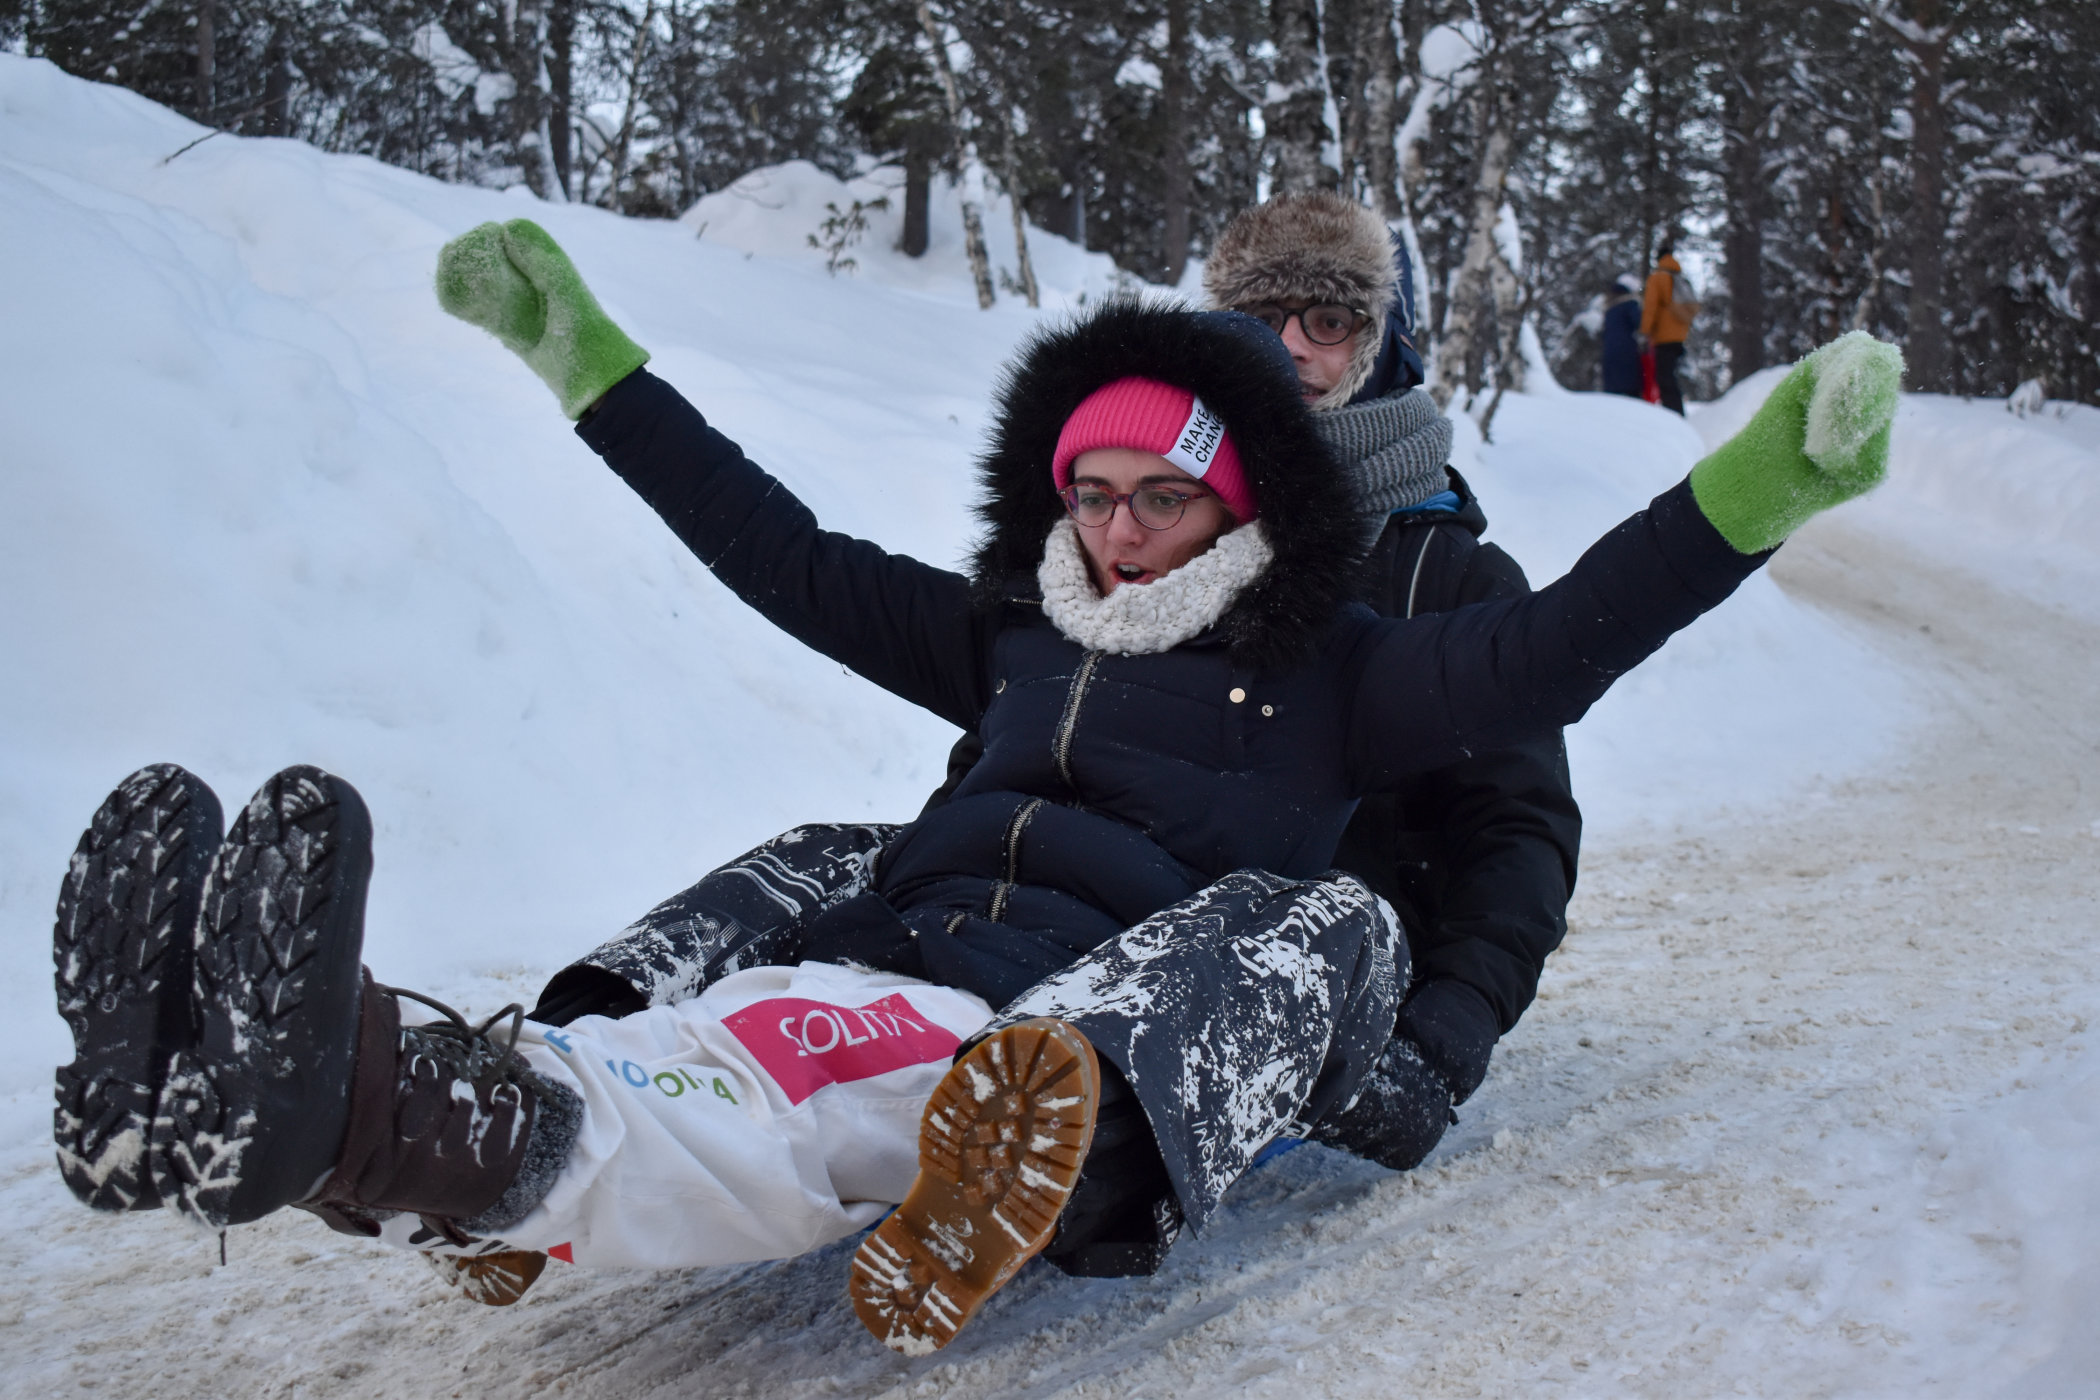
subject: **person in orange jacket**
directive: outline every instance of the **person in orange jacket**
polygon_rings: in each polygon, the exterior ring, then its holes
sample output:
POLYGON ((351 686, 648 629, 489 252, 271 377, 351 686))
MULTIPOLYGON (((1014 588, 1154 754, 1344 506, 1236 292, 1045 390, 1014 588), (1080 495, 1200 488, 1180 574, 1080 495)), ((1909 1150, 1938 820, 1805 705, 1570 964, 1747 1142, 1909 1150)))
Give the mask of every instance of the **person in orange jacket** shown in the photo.
POLYGON ((1657 264, 1646 280, 1643 299, 1640 335, 1654 352, 1656 378, 1662 405, 1682 416, 1684 412, 1678 369, 1692 321, 1700 308, 1674 254, 1674 240, 1666 236, 1659 247, 1657 264))

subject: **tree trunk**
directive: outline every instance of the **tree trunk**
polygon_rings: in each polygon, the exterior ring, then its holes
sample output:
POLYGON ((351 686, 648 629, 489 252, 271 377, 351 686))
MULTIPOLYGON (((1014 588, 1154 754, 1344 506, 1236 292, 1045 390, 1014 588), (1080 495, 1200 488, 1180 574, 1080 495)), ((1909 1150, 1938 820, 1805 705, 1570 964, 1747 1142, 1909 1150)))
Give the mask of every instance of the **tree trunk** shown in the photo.
POLYGON ((549 132, 552 142, 552 159, 562 192, 573 198, 576 192, 573 182, 572 155, 573 103, 573 65, 576 0, 550 0, 547 47, 547 69, 550 83, 549 102, 549 132))
MULTIPOLYGON (((1728 224, 1724 245, 1729 296, 1729 363, 1732 381, 1739 382, 1764 366, 1767 319, 1763 273, 1763 229, 1767 192, 1764 168, 1764 127, 1768 111, 1762 92, 1749 86, 1755 80, 1744 72, 1725 78, 1724 129, 1727 146, 1723 173, 1728 224)), ((1756 62, 1754 55, 1743 52, 1741 62, 1756 62)))
POLYGON ((550 100, 551 83, 547 59, 548 23, 546 0, 526 4, 521 0, 506 27, 504 63, 514 86, 506 115, 511 145, 530 187, 541 199, 564 204, 568 199, 554 160, 550 100))
POLYGON ((925 254, 929 245, 929 219, 931 163, 925 156, 914 151, 907 154, 905 161, 906 176, 902 231, 897 249, 908 257, 917 258, 925 254))
POLYGON ((1476 78, 1471 102, 1481 157, 1474 184, 1468 237, 1438 345, 1429 390, 1440 407, 1447 406, 1462 386, 1476 392, 1480 384, 1478 367, 1490 340, 1482 323, 1497 276, 1510 274, 1497 246, 1497 233, 1514 143, 1509 106, 1497 98, 1494 54, 1484 55, 1483 70, 1476 78))
POLYGON ((1489 264, 1489 285, 1496 319, 1497 403, 1502 390, 1521 392, 1525 389, 1527 365, 1522 353, 1522 328, 1529 301, 1503 240, 1505 226, 1511 241, 1517 238, 1515 215, 1506 202, 1498 209, 1493 256, 1489 264))
POLYGON ((196 15, 195 86, 196 120, 207 125, 216 125, 214 117, 215 93, 215 0, 198 0, 196 15))
POLYGON ((289 40, 282 24, 274 28, 265 50, 264 60, 266 67, 264 94, 262 109, 262 133, 266 136, 282 138, 290 134, 289 100, 293 81, 293 73, 288 54, 289 40))
POLYGON ((1328 162, 1335 139, 1327 118, 1331 101, 1324 65, 1321 0, 1272 0, 1271 24, 1276 56, 1269 102, 1264 104, 1265 145, 1271 160, 1273 188, 1277 193, 1339 187, 1341 173, 1328 162))
POLYGON ((1167 286, 1178 286, 1187 269, 1190 238, 1191 175, 1188 156, 1190 89, 1189 77, 1188 0, 1167 0, 1166 17, 1167 28, 1166 67, 1162 76, 1163 138, 1165 147, 1162 164, 1162 274, 1167 286))
POLYGON ((1400 197, 1396 143, 1400 118, 1398 99, 1401 67, 1392 6, 1385 0, 1371 0, 1365 5, 1370 16, 1362 31, 1364 42, 1357 57, 1368 78, 1362 126, 1364 171, 1371 202, 1384 220, 1390 224, 1404 217, 1405 209, 1400 197))
POLYGON ((964 135, 960 95, 943 33, 932 16, 929 0, 919 0, 915 11, 931 46, 949 117, 952 149, 962 187, 961 208, 966 247, 980 309, 990 309, 996 300, 983 233, 981 207, 976 198, 975 160, 964 135))
POLYGON ((1017 280, 1021 291, 1031 309, 1039 307, 1040 299, 1027 241, 1024 203, 1010 126, 1005 146, 1002 176, 1010 206, 1017 258, 1017 280))
POLYGON ((1911 170, 1912 188, 1910 255, 1911 281, 1905 351, 1912 385, 1919 390, 1938 392, 1946 390, 1946 343, 1942 325, 1943 279, 1945 129, 1942 87, 1948 32, 1940 23, 1940 0, 1913 0, 1913 16, 1918 22, 1904 37, 1915 64, 1910 106, 1913 126, 1911 170))
POLYGON ((1661 113, 1659 35, 1652 20, 1653 0, 1646 0, 1641 17, 1645 38, 1642 54, 1642 67, 1648 80, 1647 107, 1644 124, 1639 201, 1639 223, 1642 233, 1641 257, 1643 272, 1652 267, 1661 229, 1662 214, 1659 195, 1661 179, 1661 113))
POLYGON ((1407 114, 1400 119, 1393 134, 1397 211, 1387 222, 1397 231, 1407 251, 1412 275, 1416 344, 1427 355, 1430 335, 1441 323, 1441 299, 1444 289, 1430 279, 1413 214, 1426 174, 1420 152, 1426 121, 1411 136, 1417 104, 1435 104, 1436 96, 1421 77, 1419 44, 1428 24, 1425 0, 1402 0, 1398 56, 1400 80, 1408 93, 1407 114))

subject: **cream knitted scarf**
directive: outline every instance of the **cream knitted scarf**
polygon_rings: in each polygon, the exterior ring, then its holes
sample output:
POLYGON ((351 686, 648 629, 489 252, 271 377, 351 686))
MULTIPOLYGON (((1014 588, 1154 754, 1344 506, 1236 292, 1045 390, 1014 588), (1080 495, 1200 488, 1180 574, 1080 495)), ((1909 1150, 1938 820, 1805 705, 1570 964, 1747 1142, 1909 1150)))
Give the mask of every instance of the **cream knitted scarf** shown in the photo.
POLYGON ((1064 636, 1086 648, 1125 656, 1164 652, 1203 632, 1224 616, 1244 588, 1259 578, 1274 556, 1259 521, 1244 525, 1220 537, 1209 550, 1149 584, 1122 584, 1104 598, 1092 583, 1076 524, 1067 517, 1052 528, 1038 572, 1045 614, 1064 636))

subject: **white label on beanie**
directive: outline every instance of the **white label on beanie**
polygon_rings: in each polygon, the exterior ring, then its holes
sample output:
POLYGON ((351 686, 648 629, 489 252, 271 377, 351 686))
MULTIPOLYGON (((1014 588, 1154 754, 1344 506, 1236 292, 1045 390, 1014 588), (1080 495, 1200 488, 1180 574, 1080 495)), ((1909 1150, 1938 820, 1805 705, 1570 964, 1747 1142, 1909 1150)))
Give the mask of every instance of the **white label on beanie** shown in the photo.
POLYGON ((1196 478, 1203 478, 1213 464, 1224 435, 1224 426, 1221 420, 1209 411, 1200 398, 1192 397, 1191 412, 1173 444, 1163 455, 1167 460, 1196 478))

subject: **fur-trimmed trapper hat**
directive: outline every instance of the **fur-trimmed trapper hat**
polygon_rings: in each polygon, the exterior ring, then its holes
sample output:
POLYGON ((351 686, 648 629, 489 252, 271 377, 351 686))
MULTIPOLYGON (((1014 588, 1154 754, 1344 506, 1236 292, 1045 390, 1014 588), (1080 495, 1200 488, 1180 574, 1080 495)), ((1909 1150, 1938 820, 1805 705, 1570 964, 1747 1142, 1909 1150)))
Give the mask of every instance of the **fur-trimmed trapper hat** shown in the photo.
POLYGON ((1050 531, 1067 513, 1054 485, 1051 463, 1067 418, 1098 388, 1128 377, 1152 379, 1192 391, 1221 420, 1234 442, 1274 557, 1264 574, 1243 592, 1222 621, 1235 661, 1256 671, 1279 670, 1304 655, 1352 592, 1362 545, 1352 490, 1315 431, 1287 354, 1269 329, 1248 317, 1118 299, 1079 317, 1036 333, 1008 368, 995 395, 991 439, 979 465, 985 495, 977 510, 985 532, 974 553, 971 570, 981 604, 994 607, 1016 584, 1032 589, 1050 531))
POLYGON ((1244 308, 1264 302, 1305 303, 1333 302, 1351 307, 1371 318, 1357 337, 1347 373, 1312 406, 1319 411, 1347 404, 1371 375, 1385 336, 1386 324, 1399 282, 1387 227, 1374 211, 1328 190, 1280 195, 1235 217, 1218 238, 1204 269, 1204 291, 1211 305, 1221 308, 1244 308))

